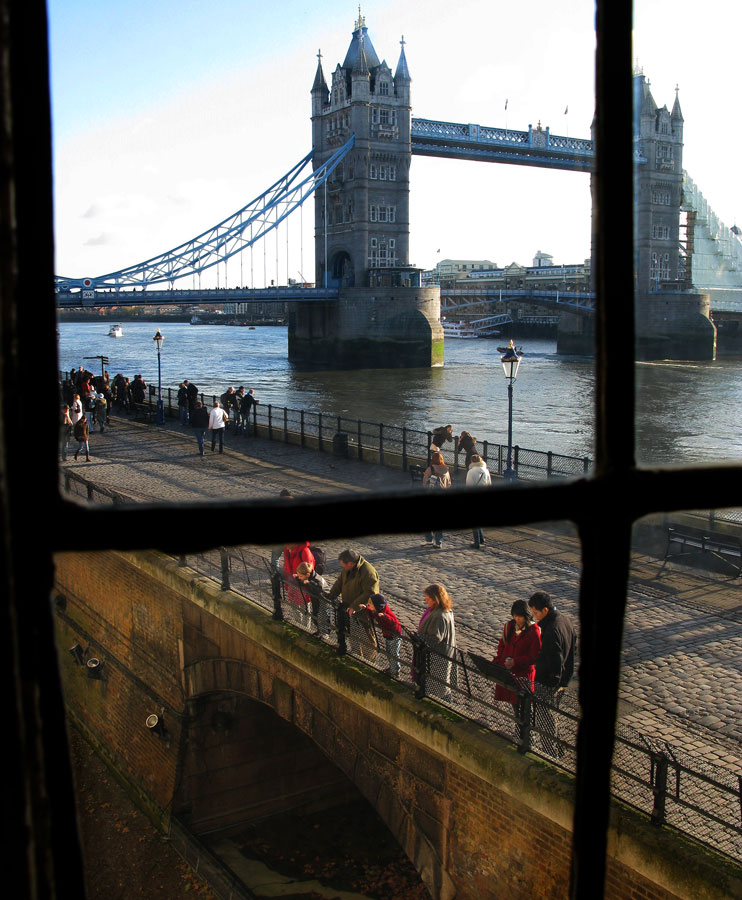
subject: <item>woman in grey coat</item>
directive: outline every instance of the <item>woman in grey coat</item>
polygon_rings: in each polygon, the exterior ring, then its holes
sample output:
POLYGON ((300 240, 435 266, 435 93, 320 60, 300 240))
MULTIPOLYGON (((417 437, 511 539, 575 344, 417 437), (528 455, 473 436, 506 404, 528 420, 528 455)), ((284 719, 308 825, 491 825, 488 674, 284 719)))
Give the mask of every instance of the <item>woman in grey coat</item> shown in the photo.
POLYGON ((456 641, 454 616, 452 610, 452 600, 443 585, 435 583, 428 586, 424 592, 425 603, 427 608, 418 625, 418 634, 431 651, 430 655, 430 668, 426 683, 426 693, 431 696, 438 696, 445 700, 451 700, 451 678, 456 641))

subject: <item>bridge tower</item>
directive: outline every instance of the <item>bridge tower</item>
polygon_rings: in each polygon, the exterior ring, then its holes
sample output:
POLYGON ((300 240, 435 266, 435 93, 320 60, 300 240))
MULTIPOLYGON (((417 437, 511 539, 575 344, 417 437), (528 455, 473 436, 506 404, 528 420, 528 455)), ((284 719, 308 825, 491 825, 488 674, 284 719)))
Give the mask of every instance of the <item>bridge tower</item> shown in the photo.
POLYGON ((643 72, 634 74, 635 218, 635 270, 637 302, 637 352, 640 358, 713 359, 715 354, 715 328, 709 317, 709 297, 689 290, 691 260, 681 253, 680 219, 683 189, 683 118, 677 90, 672 110, 658 107, 643 72))
POLYGON ((411 156, 411 81, 403 42, 395 73, 377 54, 360 11, 343 64, 337 64, 328 87, 320 55, 311 92, 312 113, 313 165, 317 168, 353 135, 356 143, 324 188, 315 193, 315 278, 318 286, 336 287, 341 291, 338 304, 297 304, 289 326, 289 355, 293 361, 346 367, 417 367, 443 364, 443 347, 439 288, 421 287, 420 271, 409 262, 409 179, 411 156))

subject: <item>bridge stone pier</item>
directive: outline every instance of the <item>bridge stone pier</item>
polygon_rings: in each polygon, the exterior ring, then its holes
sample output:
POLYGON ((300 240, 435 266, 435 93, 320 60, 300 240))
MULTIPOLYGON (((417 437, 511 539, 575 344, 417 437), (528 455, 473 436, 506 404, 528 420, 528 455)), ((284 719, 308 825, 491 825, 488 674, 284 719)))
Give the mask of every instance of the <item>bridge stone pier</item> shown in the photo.
MULTIPOLYGON (((56 557, 55 609, 67 711, 160 829, 198 835, 224 833, 276 811, 327 808, 361 794, 373 806, 419 872, 434 900, 501 898, 505 900, 561 900, 568 896, 573 780, 539 760, 521 755, 493 734, 390 681, 288 625, 273 620, 267 612, 160 553, 112 553, 66 554, 56 557), (92 678, 67 650, 76 645, 101 661, 92 678)), ((610 835, 606 899, 719 900, 726 895, 723 876, 697 847, 616 806, 610 835)))

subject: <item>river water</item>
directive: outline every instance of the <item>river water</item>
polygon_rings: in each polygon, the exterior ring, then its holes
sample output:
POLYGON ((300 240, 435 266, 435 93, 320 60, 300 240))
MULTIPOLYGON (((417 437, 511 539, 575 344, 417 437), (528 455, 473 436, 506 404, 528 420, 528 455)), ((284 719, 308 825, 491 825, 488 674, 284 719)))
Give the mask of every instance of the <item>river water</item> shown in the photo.
MULTIPOLYGON (((222 393, 229 385, 252 387, 260 402, 424 430, 443 424, 453 424, 455 433, 465 428, 479 440, 507 443, 507 388, 495 340, 446 340, 444 367, 433 369, 300 372, 287 359, 287 327, 192 326, 183 322, 163 325, 162 386, 176 387, 186 377, 208 395, 222 393)), ((663 362, 637 363, 637 458, 644 464, 661 465, 741 459, 742 359, 725 358, 716 362, 663 362)), ((594 404, 594 363, 590 358, 557 356, 554 339, 523 340, 524 356, 514 388, 513 442, 521 447, 575 456, 593 456, 594 404)), ((151 322, 123 321, 123 338, 108 338, 109 319, 93 323, 64 322, 59 325, 59 367, 66 371, 81 364, 99 373, 100 361, 83 359, 98 355, 109 356, 109 375, 141 373, 147 382, 157 384, 157 356, 152 338, 157 326, 151 322)))

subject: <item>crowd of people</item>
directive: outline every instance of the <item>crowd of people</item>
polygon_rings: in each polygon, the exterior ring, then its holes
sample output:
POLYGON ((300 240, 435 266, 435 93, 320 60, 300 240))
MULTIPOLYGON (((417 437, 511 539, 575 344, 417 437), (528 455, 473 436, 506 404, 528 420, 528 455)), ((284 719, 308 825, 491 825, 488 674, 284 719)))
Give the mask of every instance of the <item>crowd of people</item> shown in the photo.
MULTIPOLYGON (((376 665, 380 652, 388 663, 382 672, 394 678, 401 677, 401 643, 405 631, 413 646, 423 645, 431 651, 423 664, 418 654, 413 654, 414 663, 410 676, 419 683, 424 678, 426 695, 451 700, 456 647, 456 631, 452 599, 444 585, 432 583, 423 590, 424 609, 414 632, 407 631, 391 607, 388 597, 380 592, 380 580, 376 568, 356 550, 346 549, 338 555, 341 571, 329 589, 323 574, 325 562, 323 552, 306 541, 283 548, 283 566, 286 602, 296 610, 295 621, 323 639, 335 628, 356 656, 376 665), (333 623, 333 608, 337 608, 337 617, 333 623)), ((550 595, 544 591, 535 591, 528 600, 517 600, 513 603, 492 661, 503 670, 515 690, 499 683, 495 688, 493 700, 512 704, 514 718, 518 719, 520 696, 525 692, 538 696, 536 727, 541 731, 543 747, 555 758, 563 756, 563 744, 559 741, 556 715, 563 693, 575 673, 576 633, 571 620, 558 610, 550 595)), ((275 553, 273 559, 275 564, 281 553, 275 553)))
MULTIPOLYGON (((59 386, 62 403, 60 414, 60 459, 67 460, 72 438, 78 443, 74 459, 84 452, 86 461, 90 461, 90 432, 97 426, 102 434, 109 425, 111 412, 132 412, 154 395, 154 386, 148 386, 141 374, 136 374, 131 380, 119 372, 112 380, 105 369, 97 376, 82 366, 72 369, 59 386)), ((214 404, 211 410, 204 406, 197 386, 186 378, 179 386, 177 397, 180 424, 194 428, 199 454, 204 457, 206 432, 211 432, 211 450, 223 453, 225 428, 230 424, 235 434, 251 435, 251 425, 258 402, 253 389, 229 387, 214 404)))

